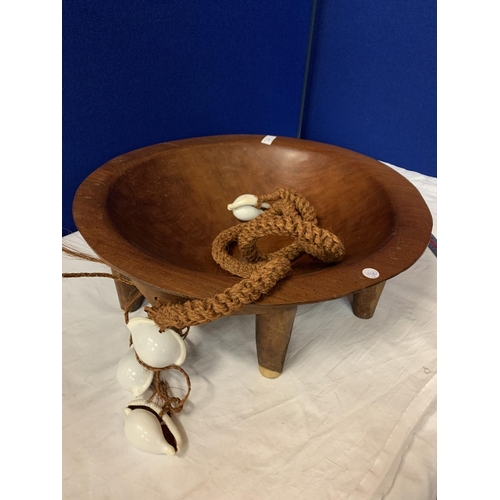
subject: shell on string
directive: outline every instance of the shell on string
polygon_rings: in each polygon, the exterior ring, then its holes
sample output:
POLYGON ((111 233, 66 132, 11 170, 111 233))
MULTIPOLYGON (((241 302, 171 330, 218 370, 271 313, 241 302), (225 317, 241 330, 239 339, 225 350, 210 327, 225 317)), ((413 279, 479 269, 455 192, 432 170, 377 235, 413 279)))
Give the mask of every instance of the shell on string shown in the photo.
POLYGON ((143 399, 138 399, 129 403, 125 410, 126 416, 124 426, 125 435, 130 444, 135 448, 141 451, 152 454, 159 454, 176 455, 178 451, 182 448, 182 439, 177 427, 166 412, 161 418, 159 415, 161 411, 160 407, 143 399))
POLYGON ((132 346, 125 355, 121 359, 118 365, 116 374, 118 382, 123 389, 131 392, 136 397, 141 395, 150 387, 154 377, 154 372, 145 368, 137 362, 135 349, 132 346))
POLYGON ((141 317, 134 317, 129 321, 127 325, 132 335, 132 339, 133 345, 137 354, 142 361, 151 367, 156 368, 162 368, 172 364, 180 366, 185 361, 186 355, 186 349, 184 341, 178 333, 170 329, 160 332, 159 328, 152 319, 141 317))
MULTIPOLYGON (((228 210, 232 211, 235 217, 242 221, 248 221, 253 219, 260 215, 264 211, 261 209, 256 207, 258 200, 257 196, 250 194, 244 194, 235 199, 234 202, 228 205, 228 210)), ((263 202, 262 207, 265 208, 269 208, 269 204, 263 202)))

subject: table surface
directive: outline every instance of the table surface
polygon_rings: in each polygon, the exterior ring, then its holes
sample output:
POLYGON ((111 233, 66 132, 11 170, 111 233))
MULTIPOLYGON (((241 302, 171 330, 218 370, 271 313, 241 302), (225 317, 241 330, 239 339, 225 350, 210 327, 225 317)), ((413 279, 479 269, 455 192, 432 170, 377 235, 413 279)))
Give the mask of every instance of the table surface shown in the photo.
MULTIPOLYGON (((187 444, 176 457, 148 455, 131 448, 123 435, 124 409, 134 397, 119 387, 114 374, 119 360, 127 350, 129 334, 121 313, 112 280, 101 278, 63 280, 63 498, 180 499, 358 499, 415 500, 436 498, 436 257, 428 248, 414 266, 388 282, 373 318, 366 321, 353 316, 349 299, 299 306, 284 371, 280 378, 271 381, 260 376, 257 367, 253 316, 234 316, 192 328, 187 340, 188 355, 183 368, 189 373, 194 388, 183 412, 175 418, 187 444)), ((434 218, 433 234, 437 236, 436 179, 392 166, 419 188, 434 218)), ((104 266, 63 256, 63 272, 90 272, 103 270, 104 266)), ((78 232, 64 238, 65 242, 82 250, 89 249, 78 232)), ((182 379, 171 379, 171 384, 182 393, 182 379)), ((133 315, 146 315, 142 308, 133 315)))

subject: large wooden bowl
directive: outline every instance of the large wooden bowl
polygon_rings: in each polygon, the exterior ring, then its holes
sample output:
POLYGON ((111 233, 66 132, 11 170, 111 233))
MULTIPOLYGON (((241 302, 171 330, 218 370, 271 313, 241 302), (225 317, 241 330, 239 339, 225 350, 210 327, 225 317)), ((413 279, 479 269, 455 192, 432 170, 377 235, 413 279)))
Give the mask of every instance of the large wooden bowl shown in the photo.
MULTIPOLYGON (((282 370, 297 305, 335 299, 353 293, 353 311, 359 317, 368 318, 372 316, 386 281, 410 267, 422 254, 428 243, 432 225, 430 212, 416 188, 402 176, 380 162, 357 153, 331 145, 279 136, 270 146, 262 143, 263 136, 231 135, 182 140, 155 145, 131 152, 109 161, 86 178, 77 191, 73 207, 75 223, 87 243, 116 274, 127 276, 150 302, 209 297, 231 286, 240 279, 221 269, 211 258, 211 243, 218 233, 239 222, 226 207, 240 194, 267 194, 280 187, 291 188, 304 195, 317 210, 319 225, 339 235, 346 248, 346 256, 339 264, 327 265, 304 254, 293 265, 293 275, 278 283, 270 294, 243 309, 242 313, 257 315, 257 349, 261 374, 276 378, 282 370), (379 271, 379 277, 374 279, 362 274, 367 267, 379 271)), ((284 238, 269 237, 260 239, 259 246, 265 251, 272 251, 290 242, 284 238)), ((134 287, 117 282, 117 288, 122 308, 134 287)))

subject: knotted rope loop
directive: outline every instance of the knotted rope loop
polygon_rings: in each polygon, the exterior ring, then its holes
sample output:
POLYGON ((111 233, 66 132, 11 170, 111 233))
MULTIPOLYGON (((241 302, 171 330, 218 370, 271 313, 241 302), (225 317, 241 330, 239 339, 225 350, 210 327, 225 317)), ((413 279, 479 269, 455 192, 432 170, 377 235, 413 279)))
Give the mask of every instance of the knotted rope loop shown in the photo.
POLYGON ((240 282, 211 298, 189 300, 180 304, 158 304, 144 308, 148 315, 161 329, 200 325, 233 313, 246 305, 254 302, 269 291, 290 272, 292 261, 305 252, 327 263, 332 263, 341 260, 345 254, 345 247, 336 235, 317 226, 317 218, 315 210, 303 196, 289 189, 279 189, 270 194, 258 197, 258 206, 265 202, 272 203, 271 207, 251 221, 239 224, 221 232, 215 239, 212 246, 212 257, 223 269, 243 278, 240 282), (258 238, 270 235, 280 235, 292 237, 295 241, 291 244, 273 253, 265 254, 257 246, 258 238), (239 260, 229 254, 228 248, 236 242, 245 260, 239 260))

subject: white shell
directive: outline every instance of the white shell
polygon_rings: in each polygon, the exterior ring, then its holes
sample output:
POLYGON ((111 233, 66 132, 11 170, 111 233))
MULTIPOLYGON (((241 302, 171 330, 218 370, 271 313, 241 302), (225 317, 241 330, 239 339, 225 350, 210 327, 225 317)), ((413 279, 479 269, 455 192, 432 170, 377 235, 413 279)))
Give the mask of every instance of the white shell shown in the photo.
POLYGON ((125 355, 121 359, 118 365, 117 372, 116 374, 118 382, 122 388, 133 393, 135 397, 142 395, 151 385, 155 373, 146 369, 138 363, 134 349, 132 346, 125 355))
MULTIPOLYGON (((165 438, 162 431, 161 425, 157 417, 147 410, 141 409, 131 409, 127 407, 125 410, 126 415, 124 426, 125 435, 130 444, 135 448, 146 453, 174 455, 182 448, 182 439, 178 429, 170 417, 165 413, 162 418, 164 423, 169 429, 176 441, 177 451, 165 438)), ((129 406, 146 406, 150 408, 158 414, 161 410, 158 406, 140 398, 129 403, 129 406)))
MULTIPOLYGON (((232 211, 236 218, 242 221, 248 221, 253 219, 260 215, 264 211, 254 206, 257 204, 258 200, 257 196, 250 194, 245 194, 238 197, 233 203, 228 205, 228 210, 232 211)), ((263 203, 262 206, 268 208, 270 207, 267 203, 263 203)))
POLYGON ((253 206, 247 205, 243 206, 233 209, 233 215, 238 219, 242 221, 248 221, 253 219, 259 216, 263 212, 264 211, 253 206))
POLYGON ((186 355, 186 349, 184 341, 174 330, 168 329, 161 333, 158 326, 151 319, 142 317, 133 317, 128 323, 128 327, 132 335, 133 345, 140 359, 149 366, 156 368, 162 368, 171 364, 180 365, 185 361, 186 355))
POLYGON ((258 200, 257 196, 250 194, 243 194, 245 195, 241 195, 235 199, 233 203, 228 205, 228 210, 233 210, 239 207, 245 206, 246 205, 250 205, 254 206, 256 205, 258 200))

